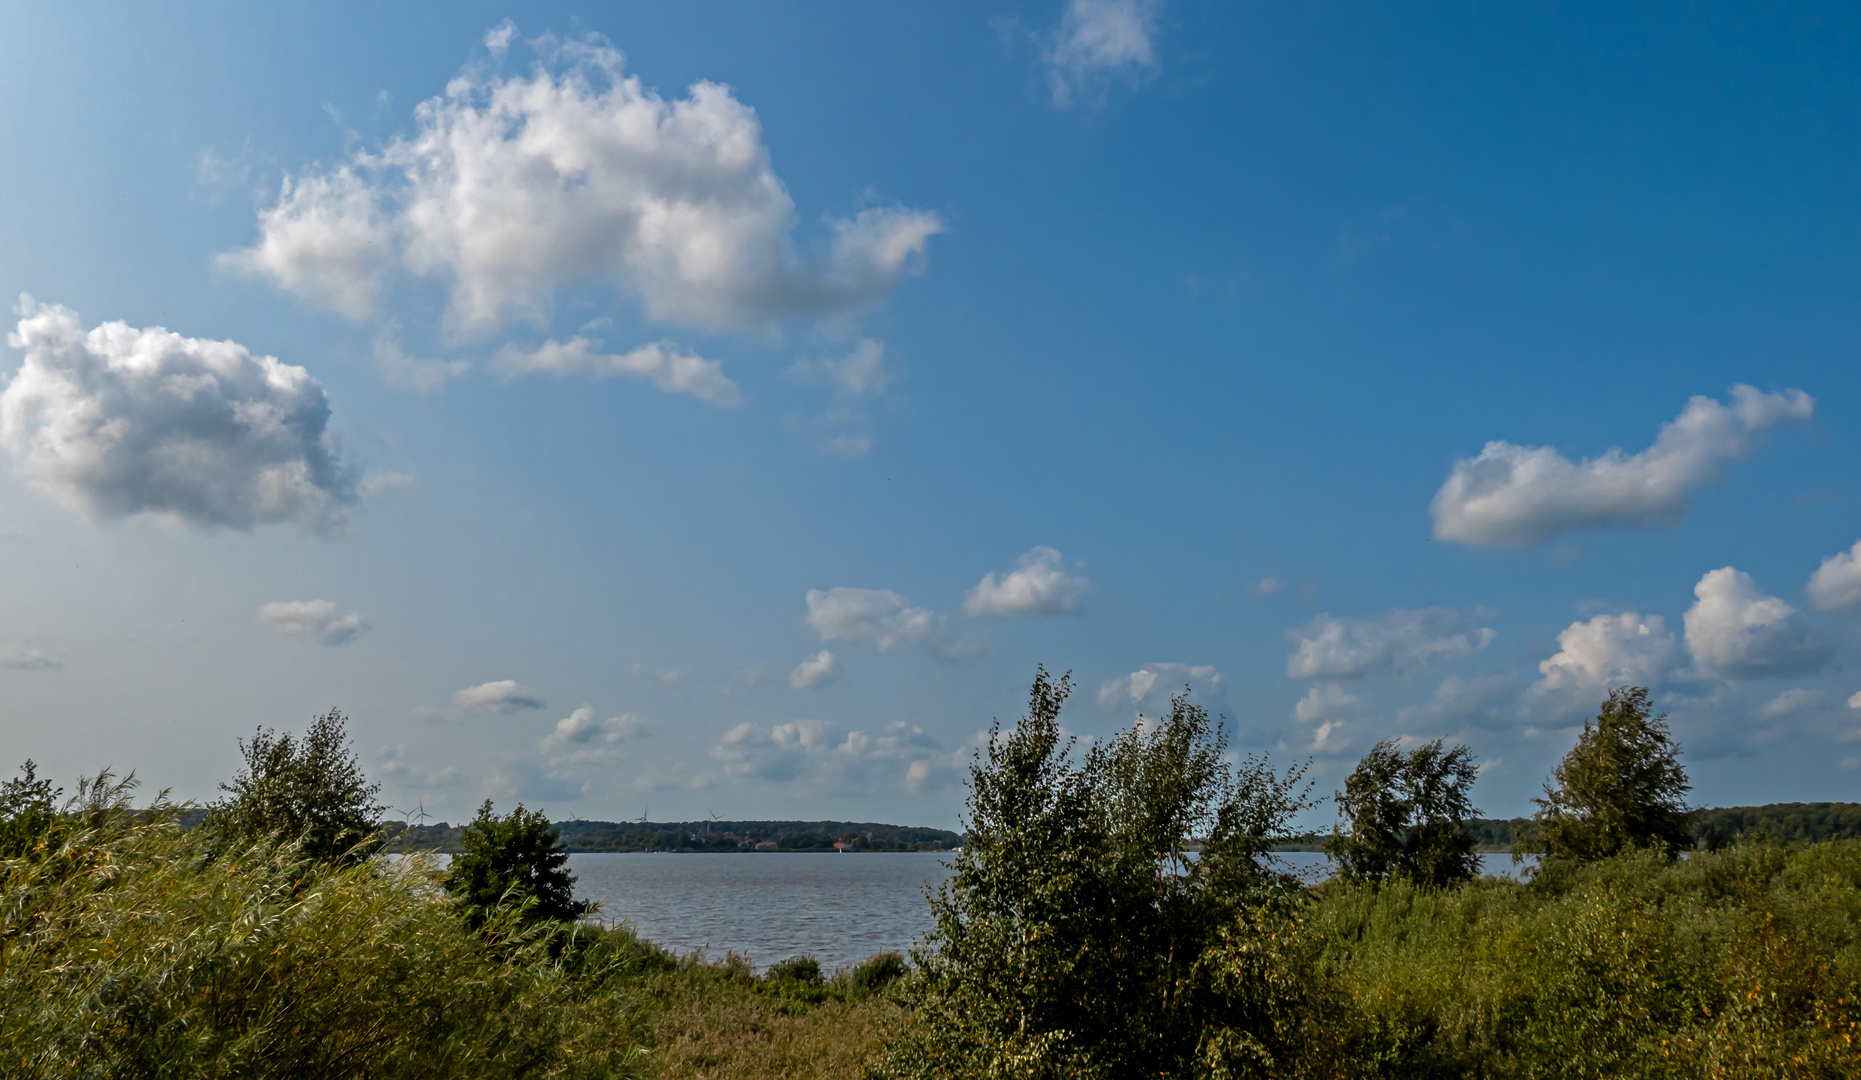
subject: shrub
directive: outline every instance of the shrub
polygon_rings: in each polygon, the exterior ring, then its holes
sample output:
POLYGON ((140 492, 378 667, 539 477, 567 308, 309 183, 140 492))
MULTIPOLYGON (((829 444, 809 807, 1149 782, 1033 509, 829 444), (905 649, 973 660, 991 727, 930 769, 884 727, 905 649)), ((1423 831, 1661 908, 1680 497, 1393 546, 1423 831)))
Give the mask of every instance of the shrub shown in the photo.
POLYGON ((1607 858, 1633 848, 1646 847, 1671 854, 1690 845, 1688 812, 1683 800, 1689 786, 1685 771, 1678 761, 1679 746, 1669 736, 1665 714, 1653 717, 1646 688, 1622 687, 1611 690, 1594 723, 1586 721, 1576 746, 1561 760, 1554 773, 1555 786, 1547 785, 1534 820, 1535 829, 1515 846, 1515 854, 1543 853, 1549 861, 1588 861, 1607 858))
POLYGON ((627 1000, 598 979, 578 979, 550 959, 542 936, 511 932, 500 950, 488 950, 440 898, 428 863, 307 863, 294 845, 263 842, 204 858, 200 835, 181 828, 171 805, 132 810, 129 783, 105 776, 85 783, 62 812, 65 825, 55 846, 7 864, 0 928, 0 1075, 46 1077, 337 1077, 402 1078, 638 1075, 641 1061, 627 1000))
POLYGON ((1470 750, 1464 744, 1447 749, 1439 738, 1403 754, 1389 738, 1374 745, 1346 780, 1345 789, 1336 795, 1340 813, 1349 823, 1348 831, 1335 829, 1323 848, 1339 864, 1342 877, 1378 881, 1398 874, 1434 888, 1476 876, 1480 865, 1466 823, 1478 812, 1467 794, 1478 774, 1470 750))
POLYGON ((465 851, 453 858, 444 886, 469 924, 476 928, 499 925, 492 917, 499 908, 509 908, 520 923, 571 922, 593 911, 593 904, 573 899, 574 875, 565 868, 568 854, 557 830, 541 811, 526 811, 521 803, 506 817, 497 817, 490 800, 484 801, 475 819, 462 830, 461 841, 465 851))
POLYGON ((874 993, 909 975, 911 969, 904 956, 897 952, 889 951, 877 954, 856 965, 848 976, 848 982, 857 993, 874 993))
POLYGON ((57 820, 56 803, 63 790, 54 788, 50 781, 36 779, 36 764, 29 758, 21 767, 19 776, 0 785, 0 859, 19 858, 38 848, 50 838, 57 820))
POLYGON ((918 1022, 874 1068, 880 1076, 1179 1076, 1203 1050, 1228 1063, 1261 1055, 1284 1064, 1298 1053, 1245 979, 1217 979, 1225 954, 1244 955, 1258 932, 1277 920, 1272 906, 1297 888, 1296 879, 1272 866, 1266 849, 1287 834, 1289 817, 1306 804, 1298 768, 1281 778, 1257 758, 1230 765, 1223 731, 1180 695, 1167 717, 1141 722, 1076 761, 1057 722, 1071 679, 1052 680, 1042 669, 1032 686, 1028 712, 1011 732, 992 728, 985 752, 971 766, 967 837, 952 878, 930 901, 936 926, 912 957, 920 975, 910 986, 918 1022), (1225 1032, 1223 1047, 1204 1048, 1209 1032, 1225 1032), (1199 857, 1187 855, 1192 838, 1200 842, 1199 857))
POLYGON ((792 982, 810 986, 819 986, 825 984, 819 962, 811 955, 798 955, 780 961, 770 966, 764 973, 764 980, 775 983, 792 982))
POLYGON ((256 729, 251 741, 238 743, 246 765, 231 782, 220 786, 229 796, 211 805, 204 825, 218 847, 231 849, 262 840, 291 843, 306 858, 323 862, 360 861, 378 849, 381 805, 373 802, 380 785, 368 783, 349 744, 343 715, 334 709, 316 717, 300 739, 265 728, 256 729))

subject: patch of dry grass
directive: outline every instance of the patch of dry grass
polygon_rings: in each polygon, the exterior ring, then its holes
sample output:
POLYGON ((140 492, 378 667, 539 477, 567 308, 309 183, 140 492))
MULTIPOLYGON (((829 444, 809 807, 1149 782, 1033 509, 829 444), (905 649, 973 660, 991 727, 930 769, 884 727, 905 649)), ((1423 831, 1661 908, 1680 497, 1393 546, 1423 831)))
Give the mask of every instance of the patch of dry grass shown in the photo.
POLYGON ((878 1050, 882 1041, 909 1023, 908 1014, 885 993, 862 998, 834 995, 818 1002, 769 992, 752 981, 723 974, 701 975, 690 970, 662 977, 654 988, 655 1016, 649 1036, 651 1068, 666 1080, 827 1080, 855 1080, 863 1062, 878 1050))

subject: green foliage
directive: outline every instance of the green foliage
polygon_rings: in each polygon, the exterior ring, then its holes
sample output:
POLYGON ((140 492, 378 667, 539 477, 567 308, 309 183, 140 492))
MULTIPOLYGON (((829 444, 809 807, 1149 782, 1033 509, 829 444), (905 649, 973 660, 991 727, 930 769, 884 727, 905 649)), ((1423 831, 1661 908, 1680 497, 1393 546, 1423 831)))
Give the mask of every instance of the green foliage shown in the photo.
POLYGON ((29 758, 21 767, 19 776, 0 785, 0 859, 16 859, 34 851, 53 838, 54 828, 58 820, 57 801, 62 792, 48 780, 36 779, 36 764, 29 758))
POLYGON ((488 950, 439 897, 435 872, 427 862, 306 862, 294 845, 265 842, 204 857, 201 834, 180 827, 173 807, 131 808, 131 783, 104 775, 86 782, 65 809, 56 843, 4 864, 8 887, 0 895, 0 1076, 110 1080, 151 1077, 297 1078, 610 1077, 639 1075, 643 1063, 635 1007, 623 991, 626 948, 592 943, 574 969, 551 960, 545 935, 512 930, 503 949, 488 950))
POLYGON ((523 923, 571 922, 592 911, 592 903, 574 900, 574 875, 565 868, 568 854, 555 828, 541 811, 526 811, 521 803, 506 817, 498 818, 489 799, 462 833, 463 853, 454 857, 444 885, 468 923, 476 928, 495 925, 494 914, 501 909, 511 909, 523 923))
POLYGON ((770 966, 764 973, 764 978, 771 982, 793 982, 814 986, 822 985, 825 981, 818 961, 812 955, 797 955, 778 962, 770 966))
POLYGON ((1267 851, 1306 802, 1300 768, 1281 778, 1257 758, 1229 765, 1223 732, 1183 696, 1175 699, 1168 717, 1140 723, 1075 761, 1057 720, 1072 684, 1040 672, 1032 687, 1028 712, 1011 732, 992 728, 986 752, 971 767, 967 839, 951 880, 931 900, 936 927, 912 956, 919 973, 909 987, 919 1023, 876 1067, 879 1075, 1017 1077, 1183 1075, 1201 1058, 1241 1074, 1261 1062, 1286 1064, 1302 1044, 1297 1020, 1296 979, 1260 979, 1260 968, 1278 971, 1288 956, 1262 946, 1263 927, 1278 924, 1273 906, 1298 888, 1292 876, 1273 869, 1267 851), (1192 838, 1200 841, 1199 858, 1187 855, 1192 838))
POLYGON ((867 994, 873 993, 909 976, 911 969, 904 955, 894 951, 880 952, 856 965, 848 975, 848 982, 856 992, 867 994))
POLYGON ((380 806, 374 800, 380 785, 368 783, 349 744, 343 714, 335 709, 316 717, 300 739, 259 727, 250 741, 238 744, 246 764, 232 782, 220 786, 228 796, 209 807, 204 827, 220 848, 235 848, 262 840, 290 843, 303 857, 320 862, 361 861, 379 847, 380 806))
POLYGON ((1568 864, 1555 889, 1487 877, 1441 891, 1398 880, 1377 886, 1339 880, 1319 886, 1304 911, 1304 927, 1323 947, 1307 977, 1333 990, 1332 1030, 1360 1076, 1397 1078, 1852 1077, 1861 1031, 1861 842, 1847 841, 1797 849, 1751 846, 1675 860, 1647 847, 1587 864, 1568 864))
POLYGON ((1545 798, 1533 800, 1541 808, 1534 816, 1534 834, 1521 839, 1515 853, 1541 852, 1551 861, 1586 862, 1645 847, 1671 854, 1691 843, 1684 794, 1690 789, 1684 769, 1678 761, 1679 746, 1670 739, 1665 714, 1653 717, 1645 687, 1622 687, 1611 690, 1594 723, 1586 722, 1577 744, 1555 768, 1555 786, 1547 785, 1545 798))
POLYGON ((1377 881, 1400 875, 1432 888, 1477 876, 1479 863, 1467 824, 1478 811, 1471 803, 1469 791, 1478 774, 1469 748, 1463 744, 1448 749, 1439 738, 1404 754, 1391 738, 1374 745, 1346 780, 1345 789, 1336 796, 1341 816, 1349 822, 1348 830, 1334 829, 1324 851, 1336 861, 1344 878, 1377 881))

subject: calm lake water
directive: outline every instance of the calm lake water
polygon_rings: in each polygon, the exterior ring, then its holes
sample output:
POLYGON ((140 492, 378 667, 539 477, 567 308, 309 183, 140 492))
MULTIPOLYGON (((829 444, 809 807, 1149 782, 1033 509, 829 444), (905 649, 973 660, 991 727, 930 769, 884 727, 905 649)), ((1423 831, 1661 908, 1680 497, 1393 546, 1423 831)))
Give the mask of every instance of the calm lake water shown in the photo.
MULTIPOLYGON (((932 926, 923 889, 941 884, 950 874, 947 855, 928 853, 801 854, 797 853, 714 854, 577 853, 569 857, 579 897, 601 902, 604 922, 628 920, 649 940, 683 954, 701 948, 716 957, 732 950, 746 955, 758 969, 790 956, 811 953, 827 971, 852 964, 885 950, 903 951, 932 926)), ((1320 880, 1331 872, 1323 853, 1281 853, 1308 880, 1320 880)), ((1483 868, 1488 874, 1511 874, 1508 855, 1483 855, 1483 868)))

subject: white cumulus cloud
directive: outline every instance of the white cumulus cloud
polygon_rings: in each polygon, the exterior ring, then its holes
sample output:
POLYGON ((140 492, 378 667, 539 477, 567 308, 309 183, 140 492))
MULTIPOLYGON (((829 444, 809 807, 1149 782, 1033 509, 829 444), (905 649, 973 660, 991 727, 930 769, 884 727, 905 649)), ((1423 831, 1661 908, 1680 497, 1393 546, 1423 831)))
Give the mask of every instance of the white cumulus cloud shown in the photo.
POLYGON ((738 385, 722 373, 721 363, 684 352, 672 341, 642 345, 622 354, 601 353, 595 343, 579 334, 564 344, 550 338, 532 353, 508 346, 498 353, 498 366, 507 377, 524 374, 548 374, 560 377, 579 376, 597 380, 618 377, 648 380, 664 392, 688 394, 716 407, 734 407, 742 402, 738 385))
POLYGON ((1574 622, 1558 635, 1560 651, 1538 665, 1543 678, 1535 687, 1539 693, 1556 690, 1586 692, 1625 684, 1653 685, 1662 682, 1671 674, 1678 650, 1673 633, 1666 630, 1664 619, 1657 615, 1645 616, 1632 611, 1613 615, 1599 614, 1586 621, 1574 622))
POLYGON ((837 661, 833 653, 827 650, 822 650, 816 654, 804 660, 790 673, 789 680, 791 687, 798 690, 818 687, 824 685, 837 677, 840 671, 837 661))
POLYGON ((1054 104, 1063 109, 1102 90, 1108 81, 1118 77, 1132 82, 1156 70, 1155 38, 1162 0, 1070 0, 1059 24, 1043 36, 1041 54, 1054 104))
POLYGON ((1192 699, 1206 707, 1219 707, 1225 696, 1225 679, 1213 665, 1191 665, 1175 662, 1147 663, 1134 672, 1103 683, 1096 696, 1100 708, 1109 711, 1128 709, 1140 711, 1162 712, 1168 708, 1171 697, 1187 689, 1192 699))
POLYGON ((1430 505, 1435 538, 1481 547, 1525 547, 1571 529, 1656 528, 1674 524, 1684 516, 1693 490, 1721 476, 1725 464, 1754 454, 1765 431, 1781 423, 1810 419, 1815 402, 1799 389, 1767 394, 1741 384, 1733 388, 1731 405, 1695 395, 1676 419, 1663 425, 1652 447, 1631 456, 1618 449, 1574 463, 1551 447, 1526 447, 1503 441, 1488 442, 1477 458, 1459 460, 1430 505))
POLYGON ((1295 720, 1300 723, 1308 723, 1325 717, 1359 703, 1359 697, 1349 693, 1340 685, 1335 683, 1315 683, 1295 706, 1294 713, 1295 720))
MULTIPOLYGON (((640 299, 652 319, 707 327, 762 328, 783 317, 839 315, 885 298, 901 275, 921 265, 929 238, 944 228, 936 214, 899 207, 875 207, 827 222, 826 236, 805 254, 791 237, 797 223, 794 202, 771 166, 758 116, 724 85, 700 80, 681 98, 667 100, 624 73, 622 55, 597 36, 566 42, 546 36, 538 41, 544 61, 520 76, 470 66, 415 110, 415 132, 324 172, 308 172, 287 180, 277 204, 259 215, 260 238, 252 248, 222 256, 223 262, 356 319, 375 311, 390 264, 450 285, 449 326, 462 335, 482 334, 514 319, 543 320, 562 284, 601 279, 640 299)), ((499 27, 486 40, 494 51, 509 44, 499 27)))
POLYGON ((843 794, 895 788, 900 784, 912 794, 948 784, 958 771, 961 754, 948 751, 922 729, 899 720, 872 732, 856 730, 842 733, 836 725, 813 719, 764 726, 746 722, 733 727, 714 746, 710 755, 731 778, 801 783, 843 794))
POLYGON ((1288 634, 1298 645, 1288 659, 1287 674, 1294 679, 1349 679, 1376 669, 1417 667, 1459 657, 1486 647, 1497 635, 1493 629, 1475 626, 1468 614, 1444 609, 1394 611, 1376 620, 1335 618, 1326 613, 1288 634))
MULTIPOLYGON (((641 733, 645 727, 644 719, 630 713, 598 720, 590 706, 583 705, 556 723, 555 728, 538 743, 540 749, 549 753, 581 747, 611 746, 641 733)), ((600 756, 583 754, 580 760, 594 760, 600 756)))
POLYGON ((999 576, 991 571, 965 595, 964 612, 971 616, 1055 616, 1080 614, 1089 583, 1085 578, 1070 576, 1064 571, 1061 553, 1051 547, 1037 546, 1018 559, 1013 570, 999 576))
POLYGON ((460 710, 487 711, 506 714, 519 711, 544 708, 546 703, 539 697, 513 680, 508 679, 488 682, 456 691, 452 697, 452 705, 460 710))
POLYGON ((1813 635, 1792 606, 1758 589, 1750 575, 1728 566, 1706 573, 1695 587, 1696 602, 1684 615, 1686 643, 1700 674, 1730 678, 1804 674, 1820 669, 1831 657, 1833 652, 1813 635))
POLYGON ((370 625, 359 612, 339 613, 336 603, 326 600, 317 599, 305 601, 275 601, 266 603, 259 608, 257 615, 259 621, 281 634, 314 638, 328 647, 348 644, 370 629, 370 625))
POLYGON ((818 633, 822 641, 837 640, 874 644, 882 652, 902 643, 913 643, 925 640, 941 627, 942 617, 927 609, 911 605, 908 599, 893 591, 845 587, 836 587, 826 590, 808 590, 805 597, 808 610, 805 622, 818 633))
POLYGON ((1818 611, 1845 611, 1861 609, 1861 541, 1857 541, 1849 550, 1832 555, 1824 559, 1807 584, 1806 593, 1812 604, 1818 611))
POLYGON ((1767 720, 1774 719, 1813 708, 1821 703, 1824 696, 1821 692, 1800 688, 1791 688, 1780 693, 1760 707, 1758 711, 1759 717, 1767 720))
POLYGON ((360 497, 357 474, 339 461, 327 426, 331 411, 323 388, 302 368, 251 353, 236 342, 188 338, 161 328, 136 329, 118 320, 85 331, 76 312, 21 296, 18 323, 7 343, 25 353, 24 362, 0 395, 0 437, 21 476, 59 502, 87 515, 110 518, 141 514, 159 515, 197 527, 247 529, 260 524, 294 521, 325 533, 342 529, 360 497))

